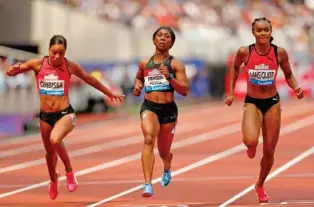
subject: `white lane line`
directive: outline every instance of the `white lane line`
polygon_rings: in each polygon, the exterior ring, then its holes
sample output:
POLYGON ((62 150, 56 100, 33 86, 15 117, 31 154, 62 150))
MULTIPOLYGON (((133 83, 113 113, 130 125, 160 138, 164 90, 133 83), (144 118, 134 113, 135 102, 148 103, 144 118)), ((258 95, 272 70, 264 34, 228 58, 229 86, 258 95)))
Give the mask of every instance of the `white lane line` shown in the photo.
MULTIPOLYGON (((92 131, 77 130, 72 132, 69 136, 65 141, 66 146, 72 145, 89 142, 93 141, 110 139, 114 136, 121 136, 126 135, 130 133, 135 133, 138 131, 139 135, 141 132, 136 129, 129 128, 125 131, 121 130, 119 131, 111 132, 104 137, 103 135, 96 130, 92 131), (88 139, 82 139, 81 137, 81 133, 89 135, 88 139), (79 137, 80 139, 76 139, 79 137)), ((43 146, 42 143, 35 143, 29 144, 24 146, 5 150, 1 150, 0 154, 0 158, 5 158, 19 155, 34 152, 43 150, 43 146)), ((294 116, 293 108, 298 108, 299 113, 303 113, 307 112, 312 111, 312 107, 302 107, 303 105, 293 105, 287 113, 285 113, 285 117, 294 116)), ((238 117, 236 110, 235 109, 236 113, 225 113, 221 116, 217 117, 220 120, 226 120, 231 118, 229 117, 238 117)), ((202 117, 207 116, 215 112, 215 108, 211 108, 211 110, 204 110, 202 113, 202 117)), ((188 114, 184 114, 184 118, 192 116, 189 111, 188 114)), ((183 124, 185 125, 180 125, 179 130, 190 124, 183 124)), ((217 119, 215 120, 209 120, 213 123, 217 123, 217 119)), ((110 128, 112 126, 108 125, 104 127, 110 128)), ((36 139, 40 139, 38 136, 36 139)), ((1 140, 0 147, 2 142, 1 140)), ((221 108, 216 107, 219 109, 221 108)), ((231 121, 234 119, 230 120, 231 121)), ((111 124, 113 123, 108 123, 111 124)))
MULTIPOLYGON (((314 153, 314 147, 312 147, 310 148, 299 155, 286 163, 272 172, 273 173, 270 173, 266 179, 266 182, 278 175, 284 171, 295 165, 312 154, 314 153)), ((218 206, 220 207, 224 207, 232 203, 238 199, 249 193, 250 191, 254 190, 255 183, 239 193, 229 199, 220 205, 218 206)))
MULTIPOLYGON (((66 146, 74 145, 82 143, 90 142, 100 140, 104 140, 111 139, 115 136, 126 136, 131 133, 138 133, 137 137, 141 135, 141 132, 139 128, 134 129, 130 127, 126 128, 123 130, 119 130, 111 131, 109 130, 111 126, 105 126, 108 130, 108 133, 106 133, 106 137, 105 135, 96 130, 92 131, 83 131, 79 130, 77 131, 73 131, 65 141, 66 146), (84 134, 85 139, 82 139, 82 134, 84 134)), ((0 151, 0 158, 5 158, 14 156, 43 150, 43 146, 42 143, 35 143, 19 147, 0 151)), ((222 116, 219 116, 219 123, 225 122, 231 114, 226 113, 222 116)), ((192 123, 186 123, 179 126, 177 131, 183 129, 192 123)), ((215 111, 212 110, 204 110, 203 115, 208 115, 215 111)), ((217 120, 212 120, 209 122, 205 122, 208 124, 217 124, 217 120)), ((238 112, 234 112, 232 117, 237 117, 238 112)), ((184 114, 185 119, 185 116, 189 117, 189 114, 184 114)), ((194 122, 191 124, 195 124, 194 122)))
MULTIPOLYGON (((127 146, 133 144, 139 143, 143 140, 142 136, 134 136, 125 139, 117 140, 109 142, 103 144, 99 144, 83 148, 70 152, 69 153, 69 154, 71 158, 81 156, 98 152, 105 150, 113 149, 127 146)), ((23 169, 40 165, 46 163, 46 159, 35 159, 37 160, 28 161, 21 163, 1 168, 0 169, 0 174, 1 174, 17 170, 23 169)), ((207 124, 206 122, 201 122, 203 123, 187 124, 182 127, 181 125, 179 133, 185 133, 190 132, 196 130, 200 127, 200 128, 204 128, 207 124), (196 128, 192 127, 195 125, 196 128)), ((222 128, 217 129, 219 130, 214 130, 213 132, 218 133, 218 137, 221 131, 224 135, 226 131, 228 133, 232 133, 238 131, 239 131, 239 123, 222 128), (226 130, 225 132, 222 130, 226 130)), ((205 142, 207 137, 206 137, 202 137, 206 139, 204 140, 205 142)), ((193 143, 193 139, 189 139, 192 141, 193 143)))
MULTIPOLYGON (((211 156, 194 163, 190 165, 184 167, 172 172, 172 177, 182 174, 189 171, 207 164, 218 160, 228 156, 232 155, 245 149, 244 145, 238 145, 236 146, 231 148, 211 156)), ((132 188, 104 199, 96 203, 92 204, 86 207, 94 207, 99 205, 113 200, 118 198, 136 191, 141 189, 143 185, 139 185, 137 186, 132 188)), ((154 184, 161 181, 161 177, 159 177, 153 180, 152 179, 152 184, 154 184)))
MULTIPOLYGON (((227 127, 222 128, 202 134, 195 136, 190 137, 190 138, 179 141, 173 143, 173 145, 172 149, 177 149, 210 140, 239 131, 240 125, 241 124, 235 124, 227 127)), ((141 155, 141 153, 140 152, 128 156, 98 165, 76 172, 76 176, 79 176, 88 174, 99 171, 105 169, 117 166, 133 161, 140 159, 141 155)), ((46 181, 39 183, 35 184, 19 189, 9 192, 1 194, 0 193, 0 198, 12 195, 33 189, 44 186, 45 186, 51 181, 46 181)), ((63 176, 59 178, 60 181, 65 180, 65 176, 63 176)), ((156 148, 153 152, 157 155, 158 151, 156 148)), ((37 163, 32 163, 35 164, 37 163)), ((20 166, 23 167, 25 166, 20 166)), ((1 173, 1 168, 0 171, 1 173)))
MULTIPOLYGON (((210 140, 226 135, 240 131, 240 124, 237 124, 222 128, 206 133, 173 143, 172 149, 177 149, 210 140)), ((142 153, 135 153, 135 154, 123 157, 119 159, 108 162, 98 165, 76 172, 76 176, 79 176, 88 174, 112 167, 117 166, 136 160, 140 159, 142 153)), ((289 124, 282 128, 281 135, 291 132, 292 131, 288 129, 293 127, 294 131, 310 125, 314 122, 312 122, 314 116, 309 117, 305 118, 296 122, 289 124)), ((0 194, 0 198, 5 197, 37 188, 48 185, 49 181, 45 181, 40 183, 35 184, 9 192, 0 194)), ((244 145, 241 144, 227 150, 237 150, 241 149, 240 151, 244 149, 244 145)), ((59 180, 65 180, 65 176, 61 176, 59 180)), ((159 151, 155 148, 154 152, 156 155, 159 151)), ((219 153, 213 156, 217 156, 221 153, 219 153)))
MULTIPOLYGON (((190 182, 196 183, 195 182, 213 181, 232 180, 243 180, 252 179, 256 178, 256 175, 241 175, 237 176, 218 176, 200 177, 196 178, 186 177, 177 178, 171 182, 175 183, 190 182)), ((90 181, 86 181, 82 182, 82 181, 78 184, 82 185, 109 185, 130 184, 140 184, 144 181, 141 179, 123 179, 121 180, 108 180, 90 181)), ((314 173, 296 173, 294 174, 283 174, 279 177, 282 178, 298 178, 313 179, 314 177, 314 173)), ((13 184, 9 185, 0 185, 0 188, 21 188, 26 186, 28 184, 13 184)), ((64 183, 60 183, 60 185, 67 185, 64 183)))
MULTIPOLYGON (((174 171, 172 175, 175 176, 194 169, 204 165, 234 154, 241 151, 246 149, 246 147, 242 144, 235 146, 219 153, 209 157, 187 166, 174 171)), ((297 130, 313 124, 313 120, 314 116, 309 116, 311 117, 308 117, 288 125, 287 125, 281 129, 281 135, 283 135, 297 130)), ((138 185, 138 186, 132 188, 104 199, 96 203, 90 205, 87 207, 93 207, 113 200, 141 189, 142 185, 138 185)), ((159 182, 161 178, 160 177, 155 179, 152 182, 153 184, 159 182)))
MULTIPOLYGON (((39 140, 40 134, 41 133, 34 133, 34 134, 18 136, 19 137, 11 137, 7 139, 1 139, 0 142, 0 146, 19 144, 20 144, 21 141, 26 144, 30 142, 34 142, 39 140)), ((107 125, 105 124, 121 123, 121 121, 136 120, 138 118, 135 116, 128 116, 126 117, 118 115, 118 116, 111 119, 89 123, 78 127, 78 130, 83 130, 87 128, 94 128, 92 127, 98 128, 96 127, 107 125)), ((200 104, 201 109, 205 109, 203 111, 206 113, 210 113, 215 112, 217 109, 224 108, 220 106, 208 107, 210 104, 200 104)), ((187 105, 189 106, 184 106, 180 109, 185 110, 186 110, 185 114, 188 115, 196 113, 193 111, 189 111, 189 109, 192 109, 194 105, 187 105)), ((77 132, 78 131, 74 132, 77 133, 77 132)))

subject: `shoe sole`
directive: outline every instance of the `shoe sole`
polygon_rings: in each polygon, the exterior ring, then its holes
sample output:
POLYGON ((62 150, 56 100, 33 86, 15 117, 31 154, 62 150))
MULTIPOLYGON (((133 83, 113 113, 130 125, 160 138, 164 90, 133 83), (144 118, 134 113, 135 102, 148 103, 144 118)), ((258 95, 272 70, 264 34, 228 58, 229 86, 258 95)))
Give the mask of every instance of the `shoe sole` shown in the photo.
POLYGON ((142 197, 147 197, 145 198, 150 197, 153 195, 149 193, 142 193, 142 197))

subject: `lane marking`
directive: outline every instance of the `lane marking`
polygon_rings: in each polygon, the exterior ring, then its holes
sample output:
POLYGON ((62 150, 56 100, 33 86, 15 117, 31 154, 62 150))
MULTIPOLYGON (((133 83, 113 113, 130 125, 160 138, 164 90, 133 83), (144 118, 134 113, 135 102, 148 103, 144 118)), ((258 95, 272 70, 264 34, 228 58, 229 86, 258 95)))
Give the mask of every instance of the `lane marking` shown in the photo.
MULTIPOLYGON (((208 157, 199 161, 177 170, 172 173, 173 177, 177 175, 181 174, 199 167, 218 160, 229 156, 242 151, 246 149, 246 148, 243 143, 216 154, 208 157)), ((287 125, 281 129, 281 136, 285 134, 289 133, 313 124, 313 120, 314 116, 311 116, 287 125)), ((137 186, 132 188, 104 199, 100 201, 90 205, 87 207, 93 207, 108 202, 126 195, 141 189, 143 187, 140 185, 137 186)), ((152 179, 152 184, 159 183, 161 178, 160 177, 153 180, 152 179)), ((314 151, 314 148, 311 148, 311 151, 314 151)), ((261 141, 262 143, 262 140, 260 136, 261 141)))
MULTIPOLYGON (((268 175, 265 182, 266 182, 278 175, 284 171, 288 169, 302 161, 302 160, 306 158, 314 153, 314 147, 312 147, 307 150, 303 152, 299 155, 278 168, 268 175)), ((220 205, 218 206, 220 207, 224 207, 232 203, 238 199, 249 193, 250 191, 254 190, 254 185, 256 184, 252 184, 252 185, 242 191, 229 199, 220 205)))

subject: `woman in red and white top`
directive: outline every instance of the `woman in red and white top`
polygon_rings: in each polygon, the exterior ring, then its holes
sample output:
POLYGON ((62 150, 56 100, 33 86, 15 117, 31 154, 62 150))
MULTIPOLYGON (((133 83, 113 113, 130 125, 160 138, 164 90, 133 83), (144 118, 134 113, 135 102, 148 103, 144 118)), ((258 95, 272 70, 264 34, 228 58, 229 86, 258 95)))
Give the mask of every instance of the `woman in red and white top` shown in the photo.
POLYGON ((256 150, 261 127, 263 135, 263 157, 261 161, 261 167, 259 177, 255 187, 258 198, 260 202, 268 202, 268 197, 263 187, 265 180, 271 169, 274 162, 274 155, 280 132, 281 116, 280 98, 276 88, 276 79, 279 66, 280 66, 285 76, 288 85, 292 88, 299 99, 303 97, 303 93, 301 89, 298 85, 292 72, 288 56, 286 50, 271 43, 273 39, 272 35, 272 26, 269 20, 264 17, 253 20, 255 21, 252 24, 252 32, 256 40, 255 44, 247 46, 240 47, 236 54, 233 65, 230 72, 230 89, 229 94, 226 100, 226 104, 230 106, 234 99, 234 87, 239 74, 240 66, 244 63, 247 79, 247 95, 245 99, 243 121, 242 125, 243 141, 247 148, 247 154, 249 158, 255 158, 256 150))
POLYGON ((111 100, 122 101, 124 96, 125 95, 115 95, 95 78, 86 72, 77 64, 65 58, 67 43, 66 39, 60 35, 56 35, 51 38, 49 48, 49 55, 42 58, 28 60, 24 63, 17 63, 7 68, 7 75, 12 76, 28 71, 33 70, 36 76, 38 90, 40 97, 40 128, 42 139, 46 152, 46 159, 50 177, 49 192, 50 199, 55 199, 58 195, 58 181, 59 175, 56 171, 57 160, 59 156, 64 164, 67 178, 67 187, 70 192, 73 192, 77 187, 77 181, 74 174, 68 153, 62 141, 68 133, 72 131, 75 125, 75 113, 70 103, 68 93, 69 93, 70 77, 73 74, 85 81, 88 84, 107 95, 111 100))

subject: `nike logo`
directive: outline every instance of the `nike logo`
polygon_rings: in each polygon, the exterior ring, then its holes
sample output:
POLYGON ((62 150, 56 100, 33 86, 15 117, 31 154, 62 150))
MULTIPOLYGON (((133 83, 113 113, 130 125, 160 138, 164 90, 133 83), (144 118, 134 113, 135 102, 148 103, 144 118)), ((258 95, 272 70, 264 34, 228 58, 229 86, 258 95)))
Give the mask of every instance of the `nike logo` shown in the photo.
POLYGON ((62 115, 67 114, 67 111, 62 111, 61 113, 62 115))

